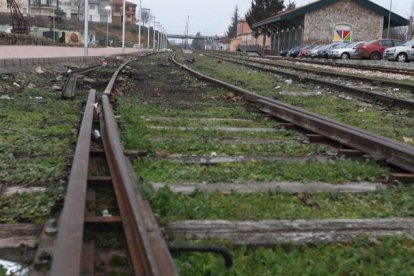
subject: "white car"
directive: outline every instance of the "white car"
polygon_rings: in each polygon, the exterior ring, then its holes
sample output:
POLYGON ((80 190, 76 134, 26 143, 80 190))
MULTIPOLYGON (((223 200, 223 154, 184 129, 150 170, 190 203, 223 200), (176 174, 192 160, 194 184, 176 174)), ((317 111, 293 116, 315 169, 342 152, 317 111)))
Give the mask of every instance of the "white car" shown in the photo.
POLYGON ((389 48, 384 51, 383 58, 386 60, 395 60, 401 62, 407 62, 411 60, 414 60, 414 39, 407 42, 400 46, 394 47, 389 48))
POLYGON ((328 57, 333 58, 349 59, 352 58, 358 58, 357 54, 356 53, 356 48, 361 45, 365 44, 367 42, 355 42, 351 43, 342 48, 336 48, 331 50, 328 57))
POLYGON ((309 56, 310 57, 312 57, 313 58, 318 56, 318 51, 324 46, 326 45, 319 45, 315 47, 310 51, 309 56))

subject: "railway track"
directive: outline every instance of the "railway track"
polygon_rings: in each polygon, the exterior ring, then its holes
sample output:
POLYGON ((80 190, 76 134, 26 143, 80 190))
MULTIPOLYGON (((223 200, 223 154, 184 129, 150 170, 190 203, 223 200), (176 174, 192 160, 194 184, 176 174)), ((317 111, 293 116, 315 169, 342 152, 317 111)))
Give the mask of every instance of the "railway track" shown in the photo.
MULTIPOLYGON (((412 235, 412 214, 410 205, 414 191, 398 184, 414 182, 414 149, 409 146, 282 103, 247 90, 206 76, 162 54, 125 62, 113 75, 97 105, 95 90, 90 91, 83 118, 63 211, 58 223, 51 221, 45 224, 34 265, 37 270, 32 275, 41 275, 52 259, 50 275, 65 275, 122 273, 140 275, 159 275, 221 273, 233 263, 232 273, 274 273, 301 270, 330 272, 343 265, 338 259, 325 262, 333 255, 343 256, 347 250, 357 257, 370 251, 371 273, 386 267, 391 271, 403 270, 411 265, 410 260, 398 263, 380 263, 389 253, 409 255, 412 235), (214 242, 231 249, 231 257, 222 247, 210 246, 214 242), (133 163, 125 156, 133 154, 135 158, 133 163), (223 255, 225 262, 215 257, 216 253, 223 255), (359 241, 361 235, 370 239, 359 241), (300 246, 311 243, 312 247, 300 246), (302 260, 309 260, 306 266, 302 260)), ((348 261, 347 268, 358 267, 354 261, 348 261)))
POLYGON ((414 102, 411 94, 414 90, 414 84, 401 83, 396 81, 382 80, 359 76, 349 75, 345 75, 333 72, 318 72, 317 70, 268 62, 248 59, 220 56, 215 55, 211 57, 246 66, 259 70, 285 76, 302 82, 311 83, 334 89, 371 102, 377 102, 386 106, 392 106, 412 110, 414 109, 414 102), (389 93, 390 89, 385 89, 380 86, 385 85, 399 92, 393 94, 389 93), (363 86, 359 83, 350 83, 349 80, 367 83, 369 84, 368 89, 363 86), (407 99, 403 99, 397 95, 402 93, 407 99), (307 74, 298 73, 296 71, 301 71, 307 74))
POLYGON ((414 75, 414 69, 403 69, 384 66, 372 65, 356 64, 352 64, 337 62, 330 60, 323 60, 301 59, 288 58, 269 56, 265 56, 265 58, 273 60, 285 60, 293 62, 297 62, 311 64, 325 65, 337 67, 357 69, 376 71, 387 73, 394 73, 399 74, 414 75))
MULTIPOLYGON (((382 204, 387 201, 384 196, 394 197, 411 189, 400 187, 389 188, 381 181, 382 177, 368 180, 362 174, 373 169, 368 166, 383 167, 384 163, 364 160, 375 155, 392 166, 384 176, 400 181, 408 180, 411 175, 402 163, 413 160, 412 156, 401 162, 396 170, 392 159, 401 153, 388 155, 384 147, 404 147, 404 151, 413 152, 410 147, 280 103, 226 83, 212 79, 173 60, 174 64, 185 70, 179 70, 161 56, 130 66, 145 76, 144 80, 127 82, 119 91, 125 96, 118 103, 118 110, 122 123, 123 140, 129 149, 146 148, 150 154, 135 161, 134 169, 142 179, 140 189, 146 193, 153 209, 157 213, 170 241, 175 242, 191 241, 197 243, 201 240, 222 241, 231 248, 234 261, 233 271, 275 273, 289 267, 290 255, 279 252, 281 244, 295 244, 304 250, 298 255, 311 261, 315 256, 304 257, 303 253, 310 249, 303 249, 299 244, 312 244, 321 249, 320 243, 348 244, 331 254, 339 254, 349 246, 354 249, 353 240, 360 235, 368 235, 379 247, 383 238, 400 234, 410 236, 411 215, 393 213, 382 216, 377 213, 350 215, 349 210, 363 210, 362 202, 370 206, 376 197, 378 210, 384 211, 382 204), (349 162, 361 169, 361 176, 354 178, 345 176, 349 170, 343 162, 349 162), (372 146, 377 153, 362 157, 367 150, 358 150, 350 141, 372 146), (338 165, 334 170, 339 176, 340 181, 327 178, 331 173, 325 170, 333 164, 338 165), (323 142, 323 136, 335 139, 335 143, 323 142), (325 196, 330 200, 325 206, 320 200, 325 196), (257 248, 243 251, 241 245, 257 248), (294 124, 301 130, 292 132, 286 129, 294 129, 294 124), (345 198, 344 205, 339 208, 337 204, 345 198), (346 154, 355 156, 349 159, 341 157, 346 154), (288 211, 298 206, 298 213, 288 211), (255 110, 260 113, 245 112, 244 107, 251 111, 255 110), (185 71, 195 74, 196 78, 190 77, 185 71), (277 250, 280 258, 272 259, 277 250), (331 215, 324 215, 328 210, 333 211, 331 215), (408 174, 392 174, 404 171, 408 174), (318 134, 323 128, 327 132, 318 134)), ((217 273, 225 269, 221 261, 213 261, 208 257, 190 254, 174 257, 180 271, 186 275, 206 272, 217 273)), ((324 266, 323 262, 318 262, 318 269, 324 266)), ((313 264, 307 267, 313 272, 313 264)), ((392 202, 390 208, 397 207, 392 202)))
POLYGON ((183 64, 178 63, 173 57, 174 63, 203 79, 209 81, 219 84, 238 93, 247 100, 258 106, 261 111, 298 126, 347 146, 377 157, 384 160, 388 163, 394 165, 411 173, 414 173, 414 148, 405 144, 358 129, 353 127, 318 115, 283 103, 257 94, 253 92, 202 74, 194 70, 183 64))
POLYGON ((88 67, 75 70, 70 72, 62 90, 62 98, 67 99, 73 99, 75 95, 76 88, 77 82, 79 75, 86 74, 95 70, 102 66, 100 65, 93 65, 88 67))
MULTIPOLYGON (((266 61, 258 59, 246 57, 241 57, 238 59, 245 61, 250 61, 257 64, 266 65, 283 68, 291 69, 295 71, 300 71, 306 73, 317 75, 322 75, 339 79, 347 79, 361 82, 370 83, 376 86, 385 86, 387 87, 404 89, 410 92, 414 93, 414 84, 397 81, 383 78, 383 79, 372 77, 368 77, 361 75, 341 73, 333 71, 321 70, 309 67, 303 67, 292 64, 280 63, 272 61, 266 61)), ((227 55, 227 57, 232 57, 232 55, 227 55)), ((226 55, 218 55, 221 56, 226 57, 226 55)))
MULTIPOLYGON (((36 256, 33 275, 40 275, 47 264, 44 260, 45 253, 51 256, 51 262, 50 275, 88 275, 117 273, 110 268, 106 268, 102 271, 95 271, 96 264, 102 262, 102 248, 94 247, 95 242, 89 238, 85 238, 85 233, 96 230, 100 232, 111 231, 118 234, 117 228, 123 229, 120 240, 125 239, 126 251, 113 249, 112 257, 124 258, 128 261, 121 273, 140 275, 178 275, 170 255, 169 250, 161 234, 151 210, 137 193, 135 187, 137 180, 129 160, 124 153, 117 125, 110 101, 111 94, 116 80, 121 70, 132 60, 127 62, 120 66, 111 79, 98 105, 96 104, 95 91, 91 89, 86 105, 65 199, 63 210, 56 228, 56 245, 51 247, 54 237, 43 236, 36 256), (109 205, 103 214, 97 214, 91 206, 96 206, 98 192, 94 189, 101 189, 100 193, 114 192, 116 204, 109 205), (91 135, 97 143, 91 147, 91 135), (102 150, 97 149, 102 141, 102 150), (108 190, 103 192, 102 188, 108 190), (98 116, 98 120, 93 120, 98 116)), ((47 224, 44 229, 52 227, 47 224)), ((112 254, 109 249, 106 254, 112 254)))

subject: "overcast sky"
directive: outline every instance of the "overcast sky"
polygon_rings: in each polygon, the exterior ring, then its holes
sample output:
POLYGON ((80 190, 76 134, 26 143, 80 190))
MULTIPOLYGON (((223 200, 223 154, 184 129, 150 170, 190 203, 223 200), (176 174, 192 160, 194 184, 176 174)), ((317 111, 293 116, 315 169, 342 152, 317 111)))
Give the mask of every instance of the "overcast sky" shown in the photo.
MULTIPOLYGON (((229 24, 236 4, 239 8, 240 15, 244 15, 251 5, 251 0, 206 0, 202 1, 198 0, 142 0, 142 8, 151 8, 151 14, 155 16, 156 18, 170 34, 184 34, 186 21, 188 15, 190 19, 189 34, 195 34, 200 31, 203 35, 221 35, 226 31, 229 24)), ((394 0, 392 10, 397 13, 407 18, 410 16, 411 4, 412 0, 394 0)), ((389 9, 390 4, 390 0, 373 0, 371 1, 389 9)), ((312 2, 311 0, 295 0, 297 6, 312 2)), ((139 3, 139 0, 133 0, 134 2, 139 3)))

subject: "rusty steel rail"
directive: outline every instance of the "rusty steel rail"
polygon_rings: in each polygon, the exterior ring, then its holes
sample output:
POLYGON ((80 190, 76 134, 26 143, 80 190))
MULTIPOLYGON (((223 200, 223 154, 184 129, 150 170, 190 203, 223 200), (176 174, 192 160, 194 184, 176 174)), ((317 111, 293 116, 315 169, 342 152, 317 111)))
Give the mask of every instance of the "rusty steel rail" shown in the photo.
POLYGON ((229 89, 243 96, 247 101, 255 103, 264 112, 305 129, 321 135, 342 144, 371 155, 376 158, 381 159, 390 164, 414 174, 414 147, 393 140, 379 135, 373 134, 368 132, 322 116, 311 112, 300 109, 266 97, 262 96, 250 91, 211 77, 207 76, 176 61, 174 55, 171 60, 180 67, 196 75, 200 78, 220 85, 229 89))
POLYGON ((284 60, 312 64, 323 65, 340 67, 356 69, 362 70, 377 71, 387 73, 394 73, 399 74, 414 75, 414 69, 397 68, 387 67, 377 65, 361 64, 350 64, 337 62, 333 60, 325 59, 321 60, 297 58, 283 57, 265 55, 264 58, 275 60, 284 60))
MULTIPOLYGON (((386 106, 392 106, 405 109, 414 110, 414 101, 405 100, 373 92, 358 88, 356 88, 317 78, 304 76, 300 74, 285 71, 274 68, 265 68, 262 66, 255 65, 247 62, 235 60, 232 58, 213 56, 211 57, 234 63, 242 65, 262 71, 273 73, 286 76, 304 82, 308 81, 314 83, 319 84, 325 87, 329 87, 352 95, 356 97, 364 99, 369 101, 378 102, 386 106)), ((414 86, 412 86, 413 91, 414 90, 414 86)))
MULTIPOLYGON (((103 146, 110 173, 110 177, 114 190, 126 239, 132 270, 135 275, 174 276, 178 274, 176 267, 150 207, 140 196, 137 190, 137 178, 128 159, 125 155, 116 121, 109 98, 117 77, 124 66, 137 59, 133 59, 121 65, 116 71, 108 85, 102 97, 100 120, 103 146)), ((78 141, 72 167, 55 246, 53 253, 50 275, 67 276, 76 276, 81 275, 83 253, 83 237, 85 221, 85 208, 87 192, 91 137, 95 104, 95 90, 90 91, 80 130, 78 141)))
POLYGON ((157 224, 151 223, 151 219, 154 222, 153 215, 150 208, 143 208, 142 203, 143 201, 135 188, 137 184, 135 175, 125 156, 120 137, 120 135, 109 98, 118 75, 125 66, 136 60, 131 60, 123 64, 117 69, 102 96, 102 105, 101 128, 104 148, 111 174, 113 184, 122 219, 124 230, 126 236, 128 249, 133 269, 135 275, 178 275, 176 268, 165 242, 162 238, 157 224))
POLYGON ((72 99, 75 95, 75 93, 77 81, 78 76, 82 74, 88 73, 95 70, 101 66, 102 65, 94 65, 88 67, 73 71, 70 74, 66 81, 62 90, 62 98, 67 99, 72 99))
MULTIPOLYGON (((245 57, 241 59, 241 60, 259 64, 268 66, 279 67, 283 68, 296 70, 304 72, 309 73, 320 75, 324 75, 337 78, 346 78, 359 81, 377 84, 378 85, 385 85, 389 87, 396 88, 406 89, 413 93, 414 93, 414 84, 404 83, 396 81, 384 79, 380 79, 354 75, 344 73, 334 72, 320 71, 316 69, 300 67, 301 66, 290 65, 259 60, 248 58, 250 57, 245 57)), ((223 57, 231 57, 229 56, 217 55, 223 57)))
POLYGON ((60 223, 55 247, 53 257, 51 271, 50 275, 69 276, 75 276, 80 275, 81 269, 81 265, 83 238, 84 220, 88 174, 89 155, 93 118, 95 99, 95 90, 90 90, 79 134, 78 142, 76 148, 72 166, 60 223))

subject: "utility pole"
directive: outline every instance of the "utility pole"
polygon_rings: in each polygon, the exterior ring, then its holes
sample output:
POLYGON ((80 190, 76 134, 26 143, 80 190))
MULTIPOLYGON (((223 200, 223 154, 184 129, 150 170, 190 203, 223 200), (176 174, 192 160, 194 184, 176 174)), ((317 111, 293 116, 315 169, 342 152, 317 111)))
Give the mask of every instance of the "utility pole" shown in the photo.
POLYGON ((126 15, 126 0, 123 0, 123 12, 122 29, 122 53, 126 52, 125 51, 125 31, 126 15))
POLYGON ((105 9, 107 12, 107 26, 106 41, 106 47, 110 46, 109 45, 109 17, 111 13, 111 8, 112 10, 111 6, 107 5, 106 7, 105 5, 105 9))
POLYGON ((142 16, 142 0, 140 0, 139 3, 139 24, 138 41, 138 48, 141 49, 141 32, 142 16))
POLYGON ((161 22, 155 22, 155 21, 154 19, 153 32, 153 51, 156 51, 156 26, 161 22))
POLYGON ((84 56, 87 57, 88 55, 88 45, 89 41, 88 28, 89 10, 89 7, 88 0, 85 0, 84 17, 84 56))
POLYGON ((151 29, 150 24, 151 21, 155 21, 155 17, 151 16, 150 15, 150 20, 149 20, 150 22, 148 22, 148 31, 147 46, 148 51, 150 48, 150 35, 151 29))
POLYGON ((56 43, 55 30, 55 21, 56 11, 56 7, 54 7, 53 16, 53 41, 54 45, 56 43))
POLYGON ((390 0, 390 8, 388 22, 387 35, 387 39, 389 39, 390 30, 390 26, 392 13, 392 0, 390 0))
POLYGON ((188 41, 189 25, 189 16, 187 16, 187 20, 185 30, 185 49, 188 49, 188 41))

